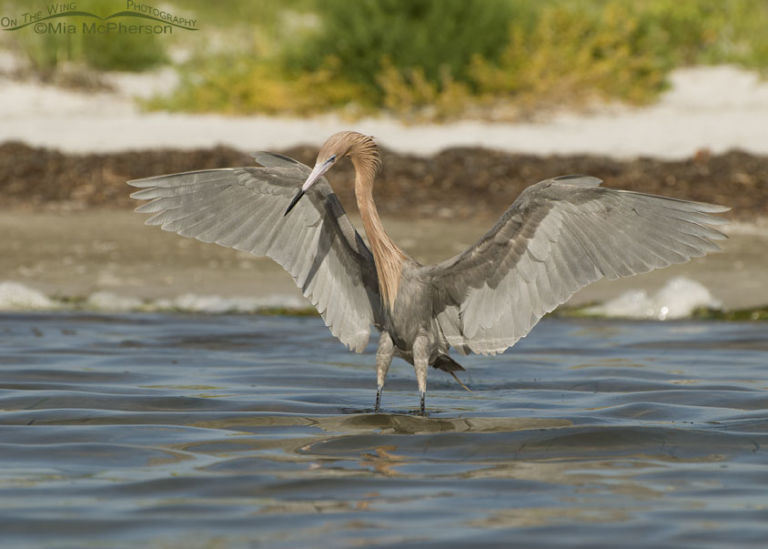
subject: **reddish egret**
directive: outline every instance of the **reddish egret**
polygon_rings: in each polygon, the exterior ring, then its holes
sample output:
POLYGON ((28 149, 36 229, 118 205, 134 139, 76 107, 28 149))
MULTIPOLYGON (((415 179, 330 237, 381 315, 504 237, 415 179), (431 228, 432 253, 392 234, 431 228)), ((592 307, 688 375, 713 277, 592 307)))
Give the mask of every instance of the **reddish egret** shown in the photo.
POLYGON ((305 296, 316 306, 333 335, 355 352, 362 352, 369 340, 372 325, 378 329, 376 412, 380 406, 382 389, 393 355, 414 365, 420 397, 420 412, 424 414, 428 366, 451 373, 464 368, 447 355, 451 346, 460 353, 501 354, 529 332, 539 319, 586 285, 601 278, 619 278, 678 263, 719 248, 714 242, 725 237, 712 227, 725 221, 710 214, 728 211, 726 207, 600 187, 599 178, 569 175, 542 181, 525 189, 481 240, 461 254, 435 265, 423 266, 403 252, 385 232, 372 196, 374 178, 380 163, 374 139, 349 130, 332 135, 321 148, 314 169, 282 155, 263 152, 253 155, 262 166, 204 170, 131 181, 132 186, 143 188, 130 196, 150 201, 136 211, 155 214, 145 223, 186 236, 274 259, 290 273, 305 296), (323 174, 346 156, 355 167, 355 195, 370 250, 352 225, 323 174))

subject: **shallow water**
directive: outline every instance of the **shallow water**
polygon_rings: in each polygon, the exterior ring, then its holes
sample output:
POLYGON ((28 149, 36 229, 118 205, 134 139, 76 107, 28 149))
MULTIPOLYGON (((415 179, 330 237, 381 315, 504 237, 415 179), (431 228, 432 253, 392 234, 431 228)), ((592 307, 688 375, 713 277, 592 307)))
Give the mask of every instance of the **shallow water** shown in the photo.
POLYGON ((469 393, 440 371, 430 371, 427 419, 413 415, 418 399, 411 366, 395 361, 383 397, 383 414, 371 413, 375 392, 374 356, 348 354, 317 318, 151 314, 22 313, 0 315, 0 536, 4 547, 327 547, 394 546, 679 547, 765 547, 768 531, 768 335, 767 324, 546 319, 509 353, 496 358, 462 357, 469 393))

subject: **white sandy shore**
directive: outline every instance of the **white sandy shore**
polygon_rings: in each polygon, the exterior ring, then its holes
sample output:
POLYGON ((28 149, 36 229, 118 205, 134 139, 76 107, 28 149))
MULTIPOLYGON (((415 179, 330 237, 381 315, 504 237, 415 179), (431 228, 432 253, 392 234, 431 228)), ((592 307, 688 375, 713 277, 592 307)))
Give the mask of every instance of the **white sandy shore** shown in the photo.
POLYGON ((375 136, 381 144, 395 150, 427 155, 452 146, 481 146, 508 151, 542 154, 601 154, 616 157, 648 156, 671 159, 687 157, 704 148, 716 153, 736 148, 760 154, 768 154, 768 83, 760 81, 754 73, 728 66, 680 69, 672 75, 672 89, 655 105, 644 108, 615 107, 591 114, 562 114, 544 123, 492 123, 469 121, 440 125, 405 126, 393 119, 381 118, 350 122, 331 115, 304 119, 257 116, 247 117, 229 117, 140 112, 130 97, 172 87, 175 78, 168 71, 148 77, 118 77, 119 93, 86 94, 33 84, 0 79, 0 141, 17 140, 72 152, 101 152, 160 147, 194 148, 225 144, 244 150, 279 149, 299 144, 320 144, 325 137, 334 131, 353 128, 375 136))

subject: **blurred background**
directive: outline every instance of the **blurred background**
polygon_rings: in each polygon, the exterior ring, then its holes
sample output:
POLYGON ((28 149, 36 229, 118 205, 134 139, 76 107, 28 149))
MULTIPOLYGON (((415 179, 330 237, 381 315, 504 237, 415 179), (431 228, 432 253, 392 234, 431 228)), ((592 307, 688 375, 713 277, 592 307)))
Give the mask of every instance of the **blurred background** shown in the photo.
MULTIPOLYGON (((589 173, 605 180, 605 185, 731 205, 731 230, 749 234, 745 249, 760 248, 768 203, 768 84, 763 80, 768 62, 768 2, 761 0, 650 0, 636 3, 617 0, 360 0, 169 1, 159 4, 105 0, 80 0, 75 6, 2 0, 0 6, 0 195, 6 240, 0 278, 38 293, 44 304, 57 295, 77 302, 108 291, 129 307, 192 290, 237 295, 251 293, 255 267, 276 277, 256 293, 285 296, 275 303, 303 304, 278 269, 247 257, 144 230, 124 181, 157 174, 252 163, 249 150, 279 150, 311 165, 318 146, 333 132, 352 128, 375 136, 384 151, 384 168, 377 181, 376 198, 394 233, 402 226, 405 247, 423 261, 436 261, 461 250, 483 232, 528 184, 563 173, 589 173), (124 29, 85 33, 85 24, 144 25, 139 33, 124 29), (119 227, 99 246, 87 239, 106 222, 119 227), (442 237, 451 219, 467 221, 447 243, 442 237), (148 237, 158 242, 155 253, 138 244, 148 237), (178 276, 179 264, 197 273, 189 279, 178 276), (73 9, 106 19, 63 13, 73 9), (221 289, 222 273, 236 278, 221 289)), ((741 275, 698 266, 708 288, 724 286, 719 296, 699 305, 725 303, 732 309, 768 303, 760 277, 762 253, 720 256, 722 267, 745 266, 741 275)), ((330 178, 347 209, 353 213, 351 166, 342 166, 330 178)), ((617 285, 612 291, 585 294, 576 302, 599 301, 626 288, 617 285)), ((658 290, 675 273, 666 272, 639 285, 658 290)))
MULTIPOLYGON (((491 547, 764 548, 768 539, 766 373, 768 298, 768 0, 162 0, 0 0, 0 539, 3 547, 218 548, 375 547, 491 547), (311 164, 326 137, 345 128, 375 136, 384 157, 373 191, 387 231, 403 249, 424 263, 458 254, 486 232, 525 187, 545 178, 572 173, 596 175, 608 186, 730 206, 721 252, 639 276, 593 284, 575 295, 501 357, 461 356, 468 393, 440 371, 430 372, 427 418, 412 415, 418 400, 411 366, 394 360, 379 413, 374 413, 374 338, 364 355, 352 355, 335 340, 277 263, 145 226, 125 180, 189 170, 252 165, 251 150, 273 150, 311 164)), ((357 226, 352 167, 342 161, 327 177, 357 226)))
MULTIPOLYGON (((683 66, 729 64, 760 71, 768 67, 768 4, 761 0, 652 0, 636 3, 613 0, 490 0, 467 2, 460 0, 370 0, 352 3, 341 0, 267 0, 243 3, 229 0, 214 3, 193 0, 163 2, 163 11, 194 22, 194 32, 177 26, 171 34, 85 33, 36 32, 33 28, 4 33, 3 50, 15 60, 10 75, 74 88, 100 90, 110 85, 103 75, 113 71, 145 72, 172 66, 179 82, 142 102, 143 108, 187 112, 305 115, 334 112, 350 117, 386 113, 414 122, 472 118, 509 121, 530 119, 550 110, 582 108, 594 102, 653 103, 670 85, 670 72, 683 66)), ((81 0, 76 9, 104 16, 122 9, 123 3, 107 0, 81 0)), ((33 11, 33 3, 4 0, 0 5, 6 18, 33 11)), ((88 21, 74 16, 68 22, 88 21)))

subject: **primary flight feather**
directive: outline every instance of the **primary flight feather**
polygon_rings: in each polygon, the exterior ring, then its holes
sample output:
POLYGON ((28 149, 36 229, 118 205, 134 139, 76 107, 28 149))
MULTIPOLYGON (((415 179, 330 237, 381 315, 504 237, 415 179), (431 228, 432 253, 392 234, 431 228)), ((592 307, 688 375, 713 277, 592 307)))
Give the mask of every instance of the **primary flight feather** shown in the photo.
POLYGON ((380 333, 377 355, 377 411, 389 365, 394 355, 405 359, 415 367, 420 397, 420 411, 424 413, 428 365, 452 373, 464 369, 447 354, 451 346, 461 353, 499 354, 527 334, 542 316, 570 298, 577 290, 601 278, 619 278, 679 263, 718 249, 716 241, 726 237, 714 227, 726 221, 712 214, 728 211, 726 207, 600 187, 601 180, 587 176, 565 176, 542 181, 524 190, 498 221, 478 242, 454 258, 429 266, 420 265, 399 248, 384 230, 372 196, 374 178, 380 163, 374 139, 355 132, 333 134, 321 148, 314 169, 277 153, 258 153, 253 157, 262 166, 197 171, 128 181, 141 189, 130 196, 147 201, 136 211, 154 214, 145 222, 182 235, 271 258, 289 272, 304 295, 316 307, 334 336, 351 349, 361 353, 368 343, 373 325, 380 333), (346 156, 355 166, 355 196, 370 248, 355 230, 323 174, 346 156))

